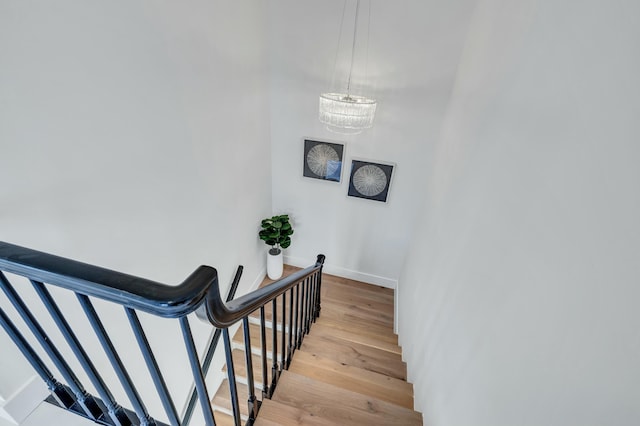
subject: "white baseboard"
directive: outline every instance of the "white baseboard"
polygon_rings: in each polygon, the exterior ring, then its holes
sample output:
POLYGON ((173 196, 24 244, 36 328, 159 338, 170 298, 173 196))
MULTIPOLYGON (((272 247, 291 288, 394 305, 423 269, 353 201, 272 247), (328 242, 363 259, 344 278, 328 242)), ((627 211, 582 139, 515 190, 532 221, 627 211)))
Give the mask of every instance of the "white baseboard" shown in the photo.
MULTIPOLYGON (((397 279, 388 278, 349 269, 325 263, 322 271, 328 274, 342 277, 380 286, 393 289, 397 289, 397 279)), ((307 267, 313 264, 315 260, 310 261, 309 259, 288 256, 284 256, 284 262, 287 264, 298 267, 307 267)))
POLYGON ((39 376, 33 376, 29 381, 4 402, 0 408, 0 417, 5 419, 17 425, 23 422, 27 416, 41 404, 43 400, 47 398, 50 393, 45 384, 39 376))
POLYGON ((399 315, 399 299, 400 285, 397 285, 394 292, 394 332, 397 336, 399 327, 398 325, 399 315))

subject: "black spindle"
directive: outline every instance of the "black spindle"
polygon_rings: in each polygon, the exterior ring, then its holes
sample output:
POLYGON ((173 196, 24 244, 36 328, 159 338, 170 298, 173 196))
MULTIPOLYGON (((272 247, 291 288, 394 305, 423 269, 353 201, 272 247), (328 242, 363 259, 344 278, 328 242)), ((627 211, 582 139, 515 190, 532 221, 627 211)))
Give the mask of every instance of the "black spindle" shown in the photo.
POLYGON ((316 307, 314 317, 314 321, 318 319, 320 316, 320 291, 322 291, 322 270, 316 272, 316 307))
POLYGON ((271 323, 272 333, 272 381, 271 386, 269 391, 270 395, 272 395, 276 385, 279 378, 279 374, 277 342, 277 302, 275 297, 272 302, 272 319, 271 323))
POLYGON ((51 295, 43 283, 37 281, 31 280, 32 285, 63 335, 67 343, 70 347, 97 391, 106 407, 110 417, 115 424, 119 424, 126 425, 130 424, 130 420, 124 409, 118 404, 99 373, 66 319, 53 299, 51 295))
POLYGON ((283 293, 282 298, 282 309, 281 332, 281 359, 280 368, 281 370, 285 368, 286 352, 286 330, 285 326, 286 322, 286 293, 283 293))
POLYGON ((263 389, 262 392, 263 400, 266 398, 270 398, 271 394, 269 392, 270 387, 269 386, 267 368, 267 355, 266 344, 265 309, 263 305, 260 309, 260 322, 261 344, 261 352, 262 374, 263 389))
POLYGON ((248 317, 244 317, 243 320, 244 338, 246 362, 248 394, 248 403, 249 421, 252 423, 256 418, 258 411, 258 406, 257 399, 255 395, 255 386, 253 372, 252 354, 251 349, 252 348, 251 343, 248 317))
POLYGON ((0 272, 0 286, 20 315, 28 327, 64 378, 74 395, 83 412, 90 418, 95 420, 103 414, 91 395, 86 391, 73 371, 52 341, 2 272, 0 272))
MULTIPOLYGON (((207 350, 202 363, 202 368, 204 376, 206 377, 215 353, 221 334, 221 329, 216 328, 212 337, 208 345, 207 350)), ((182 426, 187 426, 190 422, 194 411, 197 398, 197 389, 193 387, 183 416, 182 426)), ((234 298, 243 270, 243 266, 239 265, 227 295, 226 302, 228 302, 234 298)))
POLYGON ((317 274, 312 275, 312 293, 310 311, 311 309, 310 327, 311 323, 315 322, 316 316, 316 308, 317 286, 317 274))
POLYGON ((45 382, 48 388, 52 393, 59 404, 65 408, 70 408, 75 403, 75 399, 71 392, 67 388, 57 381, 51 372, 11 321, 6 315, 2 309, 0 309, 0 324, 5 330, 9 336, 29 362, 36 371, 45 382))
POLYGON ((165 381, 161 373, 155 357, 152 351, 145 333, 136 312, 132 308, 124 308, 137 341, 144 358, 157 391, 169 420, 172 426, 179 426, 180 424, 177 412, 174 404, 171 398, 165 381))
POLYGON ((226 361, 228 378, 232 408, 234 420, 236 426, 241 426, 241 418, 235 372, 232 354, 232 351, 228 328, 223 328, 223 337, 226 361))
POLYGON ((179 319, 182 331, 184 341, 192 371, 197 392, 204 418, 207 426, 215 426, 215 422, 206 385, 204 379, 203 371, 202 371, 188 321, 186 316, 179 319))
POLYGON ((89 299, 86 295, 78 294, 76 295, 109 360, 133 407, 139 420, 146 425, 156 425, 155 420, 150 417, 123 363, 106 331, 103 324, 89 299))
POLYGON ((288 327, 289 335, 288 346, 288 350, 286 368, 288 369, 290 365, 293 353, 292 344, 293 346, 293 338, 292 340, 293 334, 293 288, 289 292, 289 323, 288 327))
POLYGON ((298 332, 299 302, 299 294, 300 282, 294 288, 295 292, 294 317, 294 329, 293 333, 294 345, 294 351, 300 348, 299 343, 298 332))
POLYGON ((305 327, 304 329, 305 335, 308 334, 310 325, 311 313, 311 303, 312 277, 309 277, 307 283, 306 302, 306 306, 305 327))
POLYGON ((307 280, 306 277, 300 285, 302 291, 300 301, 300 321, 298 333, 298 348, 300 348, 304 334, 305 314, 305 304, 306 284, 307 280))
POLYGON ((322 273, 323 265, 325 260, 325 256, 320 253, 317 257, 316 265, 321 267, 316 273, 318 277, 317 279, 318 285, 317 293, 316 308, 316 318, 320 316, 321 306, 321 301, 322 279, 322 273))

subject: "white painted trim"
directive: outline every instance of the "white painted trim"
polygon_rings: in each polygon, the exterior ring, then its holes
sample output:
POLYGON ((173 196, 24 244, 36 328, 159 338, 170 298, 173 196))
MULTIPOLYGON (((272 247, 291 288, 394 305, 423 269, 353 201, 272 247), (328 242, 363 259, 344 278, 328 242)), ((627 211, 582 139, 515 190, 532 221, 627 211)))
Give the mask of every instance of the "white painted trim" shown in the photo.
MULTIPOLYGON (((384 287, 393 289, 397 288, 397 279, 388 278, 353 270, 325 263, 323 269, 325 273, 359 281, 384 287)), ((307 259, 289 256, 285 256, 284 259, 285 263, 297 267, 307 267, 313 264, 314 262, 307 259)))
POLYGON ((398 331, 399 309, 399 292, 400 286, 398 281, 395 289, 394 290, 394 332, 397 336, 398 335, 398 331))
POLYGON ((45 384, 39 376, 34 375, 17 391, 0 406, 0 417, 5 419, 14 424, 19 424, 25 420, 43 401, 50 393, 45 384))

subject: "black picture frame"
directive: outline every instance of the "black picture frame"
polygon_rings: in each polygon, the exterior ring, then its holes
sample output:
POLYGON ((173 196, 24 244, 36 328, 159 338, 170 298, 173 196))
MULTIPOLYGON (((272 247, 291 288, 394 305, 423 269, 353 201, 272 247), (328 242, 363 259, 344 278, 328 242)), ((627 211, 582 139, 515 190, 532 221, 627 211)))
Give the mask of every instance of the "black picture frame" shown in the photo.
POLYGON ((341 181, 343 159, 344 157, 344 144, 308 139, 304 139, 304 145, 303 168, 303 176, 305 177, 328 181, 339 182, 341 181))
POLYGON ((395 165, 390 163, 384 163, 352 159, 348 192, 348 196, 387 203, 388 199, 389 191, 395 165))

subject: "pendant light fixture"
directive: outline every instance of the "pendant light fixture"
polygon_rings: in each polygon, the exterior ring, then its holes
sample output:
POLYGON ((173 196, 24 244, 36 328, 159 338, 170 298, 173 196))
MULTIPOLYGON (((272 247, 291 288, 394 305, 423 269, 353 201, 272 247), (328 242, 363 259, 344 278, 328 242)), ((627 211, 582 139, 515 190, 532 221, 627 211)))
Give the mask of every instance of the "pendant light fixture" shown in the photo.
POLYGON ((326 124, 329 130, 341 133, 359 133, 364 129, 372 127, 377 104, 375 100, 363 96, 353 95, 351 92, 351 83, 355 52, 358 18, 360 6, 360 0, 357 0, 356 6, 349 72, 346 89, 346 93, 322 93, 319 98, 319 119, 322 123, 326 124))

